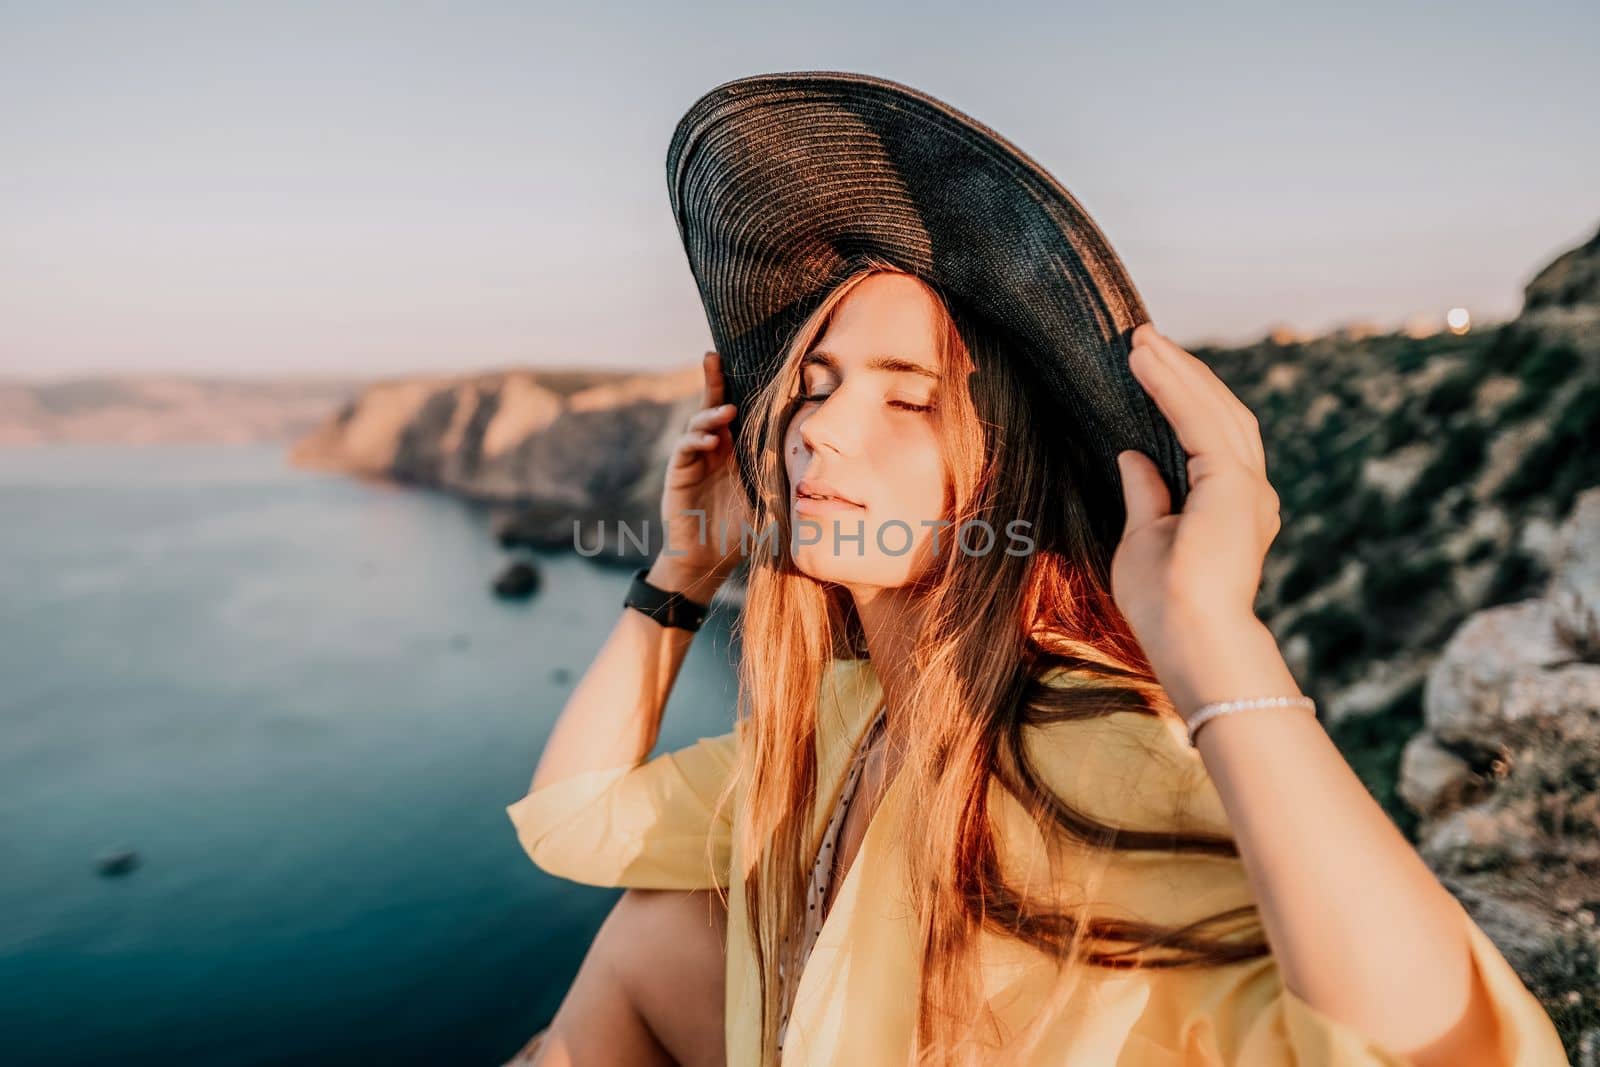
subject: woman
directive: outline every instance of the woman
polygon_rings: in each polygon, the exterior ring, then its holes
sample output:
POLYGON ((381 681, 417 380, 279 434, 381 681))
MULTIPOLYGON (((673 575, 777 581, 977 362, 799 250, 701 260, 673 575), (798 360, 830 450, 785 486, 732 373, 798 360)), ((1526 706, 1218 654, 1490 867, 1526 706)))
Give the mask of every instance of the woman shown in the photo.
POLYGON ((804 316, 741 412, 723 402, 727 381, 717 356, 707 356, 705 401, 675 450, 662 503, 668 545, 648 570, 648 584, 703 605, 746 553, 716 536, 724 528, 777 534, 749 558, 736 729, 646 761, 691 632, 628 608, 561 713, 526 797, 507 808, 529 857, 547 871, 584 883, 634 888, 609 919, 538 1051, 539 1063, 928 1064, 1539 1064, 1563 1062, 1553 1025, 1507 964, 1391 824, 1305 708, 1231 706, 1235 697, 1304 698, 1253 607, 1263 557, 1279 525, 1255 419, 1205 365, 1144 322, 1132 331, 1128 367, 1183 444, 1189 485, 1181 511, 1161 466, 1139 450, 1119 450, 1115 480, 1102 467, 1089 434, 1062 428, 1039 377, 987 315, 893 260, 860 253, 804 316), (755 491, 740 501, 741 470, 755 491))

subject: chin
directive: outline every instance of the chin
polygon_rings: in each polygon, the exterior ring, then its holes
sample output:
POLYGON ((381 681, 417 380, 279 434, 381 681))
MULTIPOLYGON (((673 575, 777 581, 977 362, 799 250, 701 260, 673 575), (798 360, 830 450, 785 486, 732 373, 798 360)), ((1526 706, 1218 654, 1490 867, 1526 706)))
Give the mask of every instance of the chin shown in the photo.
POLYGON ((819 546, 807 546, 791 554, 795 565, 800 572, 817 581, 836 584, 853 589, 881 589, 894 588, 908 583, 909 579, 904 562, 898 559, 839 557, 819 546))
POLYGON ((872 584, 869 576, 863 572, 872 570, 870 560, 843 560, 820 546, 808 546, 799 549, 792 554, 797 569, 815 580, 849 586, 864 584, 872 584))
POLYGON ((838 559, 817 546, 806 546, 793 551, 792 557, 796 566, 801 572, 818 581, 839 582, 846 580, 845 568, 841 567, 838 559))

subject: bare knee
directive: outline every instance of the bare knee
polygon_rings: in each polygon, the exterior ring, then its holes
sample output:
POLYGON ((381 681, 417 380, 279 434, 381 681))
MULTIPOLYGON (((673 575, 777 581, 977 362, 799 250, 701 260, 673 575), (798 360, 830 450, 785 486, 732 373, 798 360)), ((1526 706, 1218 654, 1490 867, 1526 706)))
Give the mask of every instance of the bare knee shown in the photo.
POLYGON ((726 910, 715 891, 630 889, 623 895, 602 928, 608 944, 607 960, 638 1001, 654 1007, 664 994, 676 1001, 684 983, 703 983, 722 988, 726 954, 726 910))
POLYGON ((725 1063, 724 1010, 727 911, 718 892, 709 890, 629 890, 607 921, 617 920, 616 941, 621 950, 608 955, 618 980, 654 1035, 680 1064, 709 1067, 725 1063))
POLYGON ((679 1064, 685 1067, 718 1067, 725 1063, 724 1013, 726 910, 716 891, 629 889, 620 897, 598 931, 574 983, 550 1027, 550 1051, 534 1062, 542 1064, 589 1063, 679 1064))

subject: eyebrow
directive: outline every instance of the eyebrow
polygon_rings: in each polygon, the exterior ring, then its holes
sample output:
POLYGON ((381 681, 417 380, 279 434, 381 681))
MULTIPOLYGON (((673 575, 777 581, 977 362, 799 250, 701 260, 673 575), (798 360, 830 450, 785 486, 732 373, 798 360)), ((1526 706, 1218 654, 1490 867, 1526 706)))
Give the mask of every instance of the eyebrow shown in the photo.
MULTIPOLYGON (((866 369, 895 373, 914 374, 937 382, 940 377, 937 373, 920 363, 901 357, 884 355, 870 357, 865 363, 866 369)), ((800 365, 801 370, 810 365, 817 364, 835 372, 839 370, 838 360, 830 353, 822 350, 813 350, 804 356, 800 365)))

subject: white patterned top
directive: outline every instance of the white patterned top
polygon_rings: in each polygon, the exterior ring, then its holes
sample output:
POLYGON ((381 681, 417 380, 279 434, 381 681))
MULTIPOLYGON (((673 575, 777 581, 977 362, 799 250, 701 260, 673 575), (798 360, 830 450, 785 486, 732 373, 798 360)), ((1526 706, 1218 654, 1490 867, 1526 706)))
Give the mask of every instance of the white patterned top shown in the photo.
MULTIPOLYGON (((835 847, 840 830, 846 818, 867 756, 876 742, 886 721, 886 705, 882 705, 858 747, 838 801, 825 832, 814 863, 807 894, 807 909, 802 929, 803 947, 800 963, 803 972, 804 963, 814 946, 824 921, 823 905, 833 872, 835 847)), ((792 994, 786 988, 784 998, 785 1007, 778 1033, 778 1050, 782 1049, 792 1002, 792 994)), ((785 975, 781 960, 779 966, 780 977, 785 975)))

